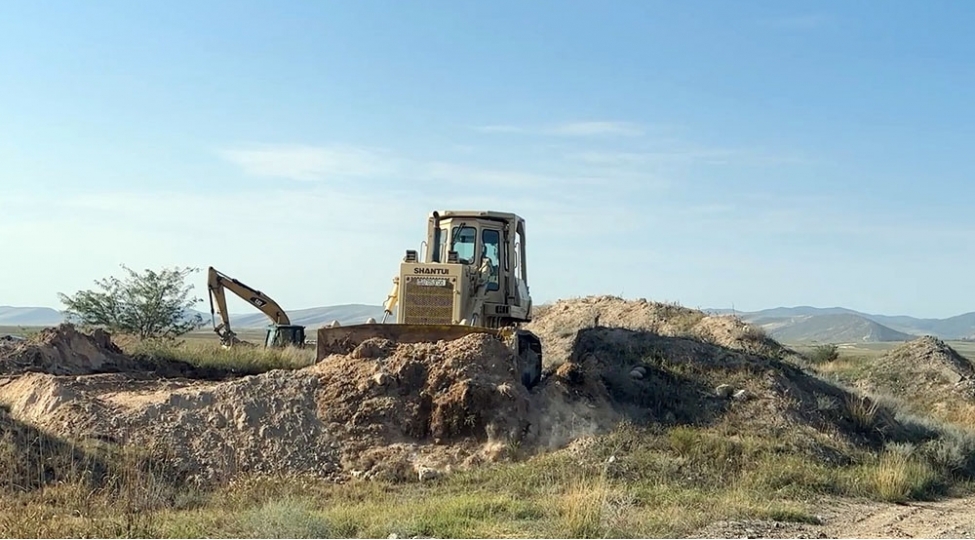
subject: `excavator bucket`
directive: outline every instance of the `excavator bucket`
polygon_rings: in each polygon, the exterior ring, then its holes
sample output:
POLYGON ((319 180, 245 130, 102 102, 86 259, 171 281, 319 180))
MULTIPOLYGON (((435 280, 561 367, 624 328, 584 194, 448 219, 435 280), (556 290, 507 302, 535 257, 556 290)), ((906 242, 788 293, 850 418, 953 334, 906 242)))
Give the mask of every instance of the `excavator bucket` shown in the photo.
POLYGON ((507 328, 502 329, 461 325, 437 325, 378 323, 367 323, 348 326, 322 327, 317 330, 317 360, 321 361, 332 354, 349 354, 362 342, 372 338, 386 339, 396 343, 434 342, 445 340, 452 340, 476 333, 486 333, 494 336, 508 345, 514 352, 523 384, 529 389, 537 385, 541 378, 542 364, 540 340, 532 333, 524 330, 507 328))

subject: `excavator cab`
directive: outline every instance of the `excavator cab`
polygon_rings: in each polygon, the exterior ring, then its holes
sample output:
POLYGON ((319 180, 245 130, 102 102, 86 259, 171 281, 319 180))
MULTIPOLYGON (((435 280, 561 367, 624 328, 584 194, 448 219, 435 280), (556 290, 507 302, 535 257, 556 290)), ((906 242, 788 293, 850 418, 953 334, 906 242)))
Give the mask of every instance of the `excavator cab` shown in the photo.
POLYGON ((303 347, 305 340, 305 327, 297 325, 272 325, 267 328, 265 343, 265 348, 280 348, 288 346, 303 347))

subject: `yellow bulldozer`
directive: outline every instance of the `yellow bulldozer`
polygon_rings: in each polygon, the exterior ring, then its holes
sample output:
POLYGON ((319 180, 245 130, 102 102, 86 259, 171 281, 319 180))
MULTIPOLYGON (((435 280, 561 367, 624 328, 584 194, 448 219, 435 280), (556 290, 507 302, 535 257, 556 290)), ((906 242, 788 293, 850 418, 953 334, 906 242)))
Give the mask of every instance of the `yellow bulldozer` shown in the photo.
POLYGON ((397 342, 424 342, 456 339, 474 333, 490 333, 503 341, 513 350, 522 383, 530 389, 539 383, 542 371, 542 350, 540 338, 521 326, 531 320, 532 302, 528 286, 524 219, 513 213, 489 211, 434 211, 428 216, 427 239, 420 246, 422 255, 415 250, 407 250, 390 294, 384 304, 385 315, 381 322, 341 326, 335 323, 317 330, 317 360, 321 361, 332 354, 347 354, 363 341, 372 338, 382 338, 397 342), (386 322, 395 311, 395 322, 386 322))

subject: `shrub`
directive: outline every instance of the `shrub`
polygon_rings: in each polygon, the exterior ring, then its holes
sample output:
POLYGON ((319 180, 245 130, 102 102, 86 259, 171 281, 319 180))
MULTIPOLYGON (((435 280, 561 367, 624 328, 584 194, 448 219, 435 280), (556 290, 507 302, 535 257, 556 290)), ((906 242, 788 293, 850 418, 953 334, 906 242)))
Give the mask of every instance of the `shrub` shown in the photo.
POLYGON ((834 344, 823 344, 815 347, 807 356, 810 362, 816 364, 831 363, 839 358, 838 346, 834 344))

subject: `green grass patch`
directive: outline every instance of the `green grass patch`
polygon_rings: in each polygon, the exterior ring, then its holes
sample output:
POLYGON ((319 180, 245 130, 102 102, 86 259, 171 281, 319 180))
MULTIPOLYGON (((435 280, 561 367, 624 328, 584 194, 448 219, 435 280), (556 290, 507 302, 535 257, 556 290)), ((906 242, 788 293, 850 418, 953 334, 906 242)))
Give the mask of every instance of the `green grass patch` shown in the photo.
POLYGON ((276 369, 298 369, 315 363, 316 350, 312 345, 301 348, 292 347, 278 348, 265 348, 261 346, 236 345, 229 348, 222 347, 217 341, 200 341, 169 342, 138 341, 124 346, 124 351, 131 355, 143 355, 159 360, 171 360, 182 361, 201 368, 225 369, 242 374, 257 374, 276 369))

